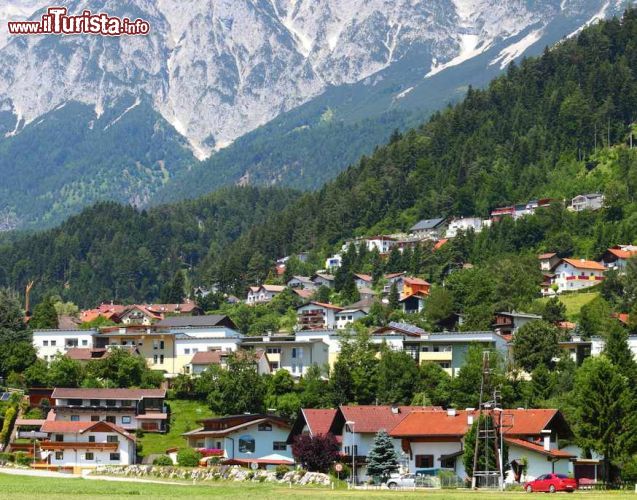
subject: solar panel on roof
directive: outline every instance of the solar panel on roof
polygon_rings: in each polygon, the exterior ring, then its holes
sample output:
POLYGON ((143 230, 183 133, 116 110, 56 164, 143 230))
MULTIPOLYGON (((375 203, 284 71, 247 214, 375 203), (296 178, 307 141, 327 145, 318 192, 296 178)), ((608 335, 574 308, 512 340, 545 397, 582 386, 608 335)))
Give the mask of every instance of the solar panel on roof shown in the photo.
POLYGON ((399 330, 405 331, 409 333, 420 335, 420 334, 424 333, 424 330, 411 324, 395 322, 390 322, 389 326, 392 328, 401 329, 399 330))
POLYGON ((0 394, 0 401, 8 401, 10 398, 11 394, 7 392, 2 392, 4 393, 0 394))

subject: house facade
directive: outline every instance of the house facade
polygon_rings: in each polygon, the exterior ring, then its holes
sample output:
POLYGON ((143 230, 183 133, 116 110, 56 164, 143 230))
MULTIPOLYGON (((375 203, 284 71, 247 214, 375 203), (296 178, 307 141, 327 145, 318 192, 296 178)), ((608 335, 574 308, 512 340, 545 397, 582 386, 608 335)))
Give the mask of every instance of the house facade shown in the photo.
POLYGON ((637 258, 637 245, 620 245, 609 248, 603 255, 600 262, 600 263, 610 270, 611 269, 623 274, 624 274, 629 260, 637 258))
POLYGON ((291 449, 287 442, 291 427, 285 419, 273 415, 257 414, 245 414, 216 418, 212 418, 200 420, 201 427, 182 435, 190 447, 202 450, 220 450, 223 463, 247 466, 272 467, 282 464, 293 465, 291 449))
POLYGON ((450 221, 447 229, 445 235, 446 238, 454 238, 461 232, 465 232, 472 231, 478 234, 489 221, 484 221, 477 217, 467 217, 465 218, 456 218, 450 221))
POLYGON ((537 321, 542 320, 542 316, 534 314, 513 311, 511 312, 499 312, 495 314, 493 329, 499 334, 505 336, 509 336, 513 335, 524 325, 533 321, 537 321))
POLYGON ((122 428, 105 421, 46 421, 42 425, 40 431, 49 437, 40 442, 41 457, 48 465, 63 467, 86 468, 93 468, 99 465, 130 465, 136 463, 136 440, 134 436, 122 428))
POLYGON ((583 259, 562 259, 555 269, 552 282, 557 288, 557 293, 561 293, 567 291, 579 291, 600 284, 603 279, 606 268, 601 264, 597 262, 583 259))
POLYGON ((50 363, 58 354, 65 355, 70 349, 81 348, 90 349, 94 347, 94 338, 97 333, 96 329, 86 330, 64 330, 52 329, 48 330, 33 330, 33 344, 39 358, 50 363))
POLYGON ((320 340, 314 338, 300 339, 293 336, 277 335, 275 336, 254 337, 247 339, 243 344, 243 348, 261 350, 266 353, 270 371, 273 373, 279 370, 287 370, 293 377, 298 378, 306 374, 309 368, 314 365, 323 366, 329 362, 329 346, 320 340))
POLYGON ((265 284, 258 287, 250 287, 246 299, 246 303, 250 305, 266 303, 270 302, 273 298, 285 290, 286 287, 281 285, 273 285, 265 284))
POLYGON ((437 240, 444 236, 446 232, 448 224, 445 218, 435 218, 433 219, 425 219, 420 221, 410 228, 410 233, 415 237, 422 239, 428 239, 437 240))
POLYGON ((573 198, 568 208, 573 211, 578 212, 586 210, 598 210, 604 207, 604 195, 600 193, 591 193, 589 194, 585 194, 579 195, 573 198))
POLYGON ((336 328, 336 314, 343 310, 343 308, 335 305, 312 301, 297 308, 297 323, 300 330, 311 329, 322 330, 326 329, 330 330, 336 328))

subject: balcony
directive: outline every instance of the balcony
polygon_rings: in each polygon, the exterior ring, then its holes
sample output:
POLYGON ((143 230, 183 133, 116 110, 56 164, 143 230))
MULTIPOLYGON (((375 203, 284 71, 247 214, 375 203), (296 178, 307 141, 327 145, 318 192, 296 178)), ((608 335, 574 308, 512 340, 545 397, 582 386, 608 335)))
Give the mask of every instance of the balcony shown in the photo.
POLYGON ((431 361, 451 361, 453 357, 453 351, 444 351, 442 352, 420 352, 420 357, 419 355, 420 362, 431 361))
POLYGON ((120 447, 118 442, 113 443, 105 442, 101 443, 89 442, 70 442, 64 441, 60 442, 54 441, 45 441, 40 443, 41 450, 46 450, 55 451, 71 449, 72 450, 85 450, 89 449, 106 451, 107 450, 115 451, 120 447))

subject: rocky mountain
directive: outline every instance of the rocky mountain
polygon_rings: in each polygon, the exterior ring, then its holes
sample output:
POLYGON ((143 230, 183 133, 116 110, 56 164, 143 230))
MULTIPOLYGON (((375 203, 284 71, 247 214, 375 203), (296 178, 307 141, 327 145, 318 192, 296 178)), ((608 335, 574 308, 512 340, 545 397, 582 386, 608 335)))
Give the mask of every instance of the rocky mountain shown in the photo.
MULTIPOLYGON (((148 20, 152 32, 146 37, 46 36, 3 36, 0 40, 0 128, 4 138, 0 143, 0 174, 15 173, 13 163, 1 151, 13 148, 17 137, 30 132, 33 143, 43 142, 32 128, 71 101, 83 104, 95 116, 78 118, 87 129, 110 110, 119 108, 123 117, 132 110, 152 114, 146 135, 159 128, 172 137, 186 138, 182 145, 176 140, 164 147, 169 156, 181 158, 177 163, 163 162, 168 181, 149 184, 142 200, 135 200, 104 187, 96 190, 94 196, 146 203, 163 186, 170 191, 172 177, 183 179, 175 192, 204 191, 217 187, 214 178, 223 178, 226 184, 252 178, 267 183, 286 183, 289 174, 299 188, 313 184, 297 170, 314 171, 321 165, 304 165, 301 158, 279 166, 271 153, 269 164, 244 158, 235 150, 233 166, 215 159, 213 153, 229 146, 237 139, 278 117, 285 116, 278 130, 281 140, 273 148, 284 148, 286 134, 315 126, 328 115, 338 123, 354 124, 396 109, 425 114, 462 94, 468 83, 482 84, 516 58, 542 48, 600 18, 618 13, 624 3, 616 0, 254 0, 197 2, 170 0, 61 0, 72 14, 85 10, 148 20), (205 162, 190 161, 191 168, 184 168, 182 161, 192 155, 205 162), (202 172, 213 178, 210 183, 199 182, 202 172)), ((33 195, 43 200, 42 211, 27 214, 7 196, 0 196, 0 214, 15 214, 13 225, 56 219, 49 211, 65 192, 38 189, 36 172, 45 164, 53 176, 69 167, 66 158, 84 137, 80 133, 55 160, 45 153, 38 157, 39 169, 26 164, 18 174, 29 184, 33 195)), ((7 19, 38 18, 45 4, 38 0, 0 3, 0 29, 7 19)), ((96 175, 91 155, 80 159, 76 184, 96 175)), ((146 170, 160 168, 151 150, 142 147, 134 153, 146 170)), ((348 158, 370 149, 385 138, 372 133, 369 140, 343 154, 348 158)), ((114 148, 111 168, 97 172, 101 176, 120 177, 122 170, 116 159, 122 148, 114 148)), ((334 162, 326 167, 322 182, 347 165, 334 162)), ((79 192, 79 204, 89 202, 79 192)), ((119 119, 111 128, 121 126, 119 119)))

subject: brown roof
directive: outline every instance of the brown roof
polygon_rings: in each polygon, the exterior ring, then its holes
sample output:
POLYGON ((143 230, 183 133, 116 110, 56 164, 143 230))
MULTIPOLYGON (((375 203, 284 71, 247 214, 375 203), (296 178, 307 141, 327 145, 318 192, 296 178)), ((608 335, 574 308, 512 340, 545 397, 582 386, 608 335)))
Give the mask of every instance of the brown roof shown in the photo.
POLYGON ((177 304, 151 304, 146 306, 148 310, 159 314, 166 313, 178 313, 187 314, 199 309, 198 305, 192 301, 186 301, 188 302, 177 304))
POLYGON ((430 285, 430 283, 420 278, 414 277, 405 277, 403 281, 407 284, 422 285, 430 285))
POLYGON ((57 328, 61 330, 78 330, 81 323, 79 319, 72 316, 64 315, 60 315, 62 316, 58 316, 58 324, 57 328))
POLYGON ((561 260, 578 269, 585 269, 605 271, 607 269, 603 265, 597 262, 583 259, 568 259, 566 258, 561 260))
POLYGON ((509 444, 524 448, 541 454, 556 458, 562 458, 567 459, 572 458, 576 458, 576 455, 557 449, 545 450, 543 445, 537 444, 526 440, 515 438, 505 438, 505 442, 509 444))
POLYGON ((66 352, 66 356, 72 359, 80 361, 85 361, 95 359, 99 359, 104 358, 108 351, 106 348, 71 348, 66 352))
MULTIPOLYGON (((435 436, 458 437, 464 436, 469 429, 468 415, 472 413, 477 419, 478 411, 457 410, 454 416, 450 416, 446 411, 414 411, 393 428, 390 434, 395 437, 410 437, 435 436)), ((506 410, 506 414, 512 417, 505 417, 504 423, 512 425, 504 432, 509 436, 532 436, 539 435, 560 411, 555 409, 531 409, 529 410, 506 410)))
POLYGON ((311 435, 327 434, 328 433, 337 413, 337 409, 302 409, 306 424, 310 431, 311 435))
POLYGON ((365 274, 363 274, 355 273, 354 276, 364 281, 370 282, 373 280, 372 276, 365 274))
POLYGON ((543 260, 549 259, 557 255, 555 254, 557 253, 543 253, 538 256, 538 259, 543 260))
POLYGON ((637 250, 628 250, 613 248, 611 248, 607 251, 612 254, 617 258, 626 260, 629 259, 634 256, 637 256, 637 250))
POLYGON ((343 308, 332 304, 323 303, 314 301, 313 301, 299 307, 304 307, 308 305, 314 305, 325 308, 330 309, 336 310, 338 311, 343 310, 343 308))
POLYGON ((406 273, 402 272, 397 272, 399 273, 389 273, 384 275, 384 278, 389 280, 390 279, 396 278, 402 276, 406 273))
POLYGON ((166 394, 166 389, 135 389, 113 388, 55 388, 51 396, 54 399, 140 399, 145 397, 152 398, 165 398, 166 394))
POLYGON ((200 364, 201 365, 220 364, 224 353, 218 350, 216 351, 202 351, 195 353, 190 363, 194 365, 200 364))
POLYGON ((286 286, 280 285, 273 285, 265 284, 261 287, 265 290, 269 292, 281 292, 285 290, 286 286))
POLYGON ((314 291, 313 290, 305 289, 293 289, 294 293, 295 293, 300 297, 304 299, 308 299, 311 298, 314 293, 314 291))

